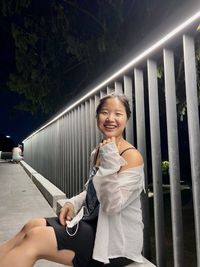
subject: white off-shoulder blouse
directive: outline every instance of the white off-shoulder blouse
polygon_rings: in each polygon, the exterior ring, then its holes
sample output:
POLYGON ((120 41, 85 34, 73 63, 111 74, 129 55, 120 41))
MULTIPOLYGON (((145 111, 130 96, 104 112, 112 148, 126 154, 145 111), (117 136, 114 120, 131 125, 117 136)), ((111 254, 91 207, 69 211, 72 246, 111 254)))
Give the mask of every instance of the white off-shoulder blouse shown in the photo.
MULTIPOLYGON (((109 259, 119 257, 127 257, 127 258, 137 262, 143 262, 142 252, 143 244, 143 227, 140 195, 144 187, 144 176, 143 165, 131 168, 121 172, 118 172, 123 165, 128 163, 120 156, 115 144, 113 143, 108 143, 100 148, 99 153, 100 161, 101 163, 97 172, 93 178, 93 182, 100 205, 97 226, 95 241, 93 252, 93 259, 106 263, 109 263, 109 259)), ((74 205, 76 215, 69 225, 73 226, 81 219, 83 214, 83 210, 82 206, 86 196, 86 191, 84 191, 78 195, 66 200, 74 205)), ((91 162, 94 162, 94 151, 91 156, 91 162)))

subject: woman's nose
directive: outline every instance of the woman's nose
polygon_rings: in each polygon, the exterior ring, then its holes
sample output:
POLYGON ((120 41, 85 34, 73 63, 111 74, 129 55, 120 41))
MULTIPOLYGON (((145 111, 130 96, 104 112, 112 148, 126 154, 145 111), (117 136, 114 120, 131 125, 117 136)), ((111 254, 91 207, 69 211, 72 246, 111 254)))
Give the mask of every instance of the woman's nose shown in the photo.
POLYGON ((114 114, 110 113, 109 115, 108 113, 106 120, 109 121, 113 121, 114 119, 114 114))

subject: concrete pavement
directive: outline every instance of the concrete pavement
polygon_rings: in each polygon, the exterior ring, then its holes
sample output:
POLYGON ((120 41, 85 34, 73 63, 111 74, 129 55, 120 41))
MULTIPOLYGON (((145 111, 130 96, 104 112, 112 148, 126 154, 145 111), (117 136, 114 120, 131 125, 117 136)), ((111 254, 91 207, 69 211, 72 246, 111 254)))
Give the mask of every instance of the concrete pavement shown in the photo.
MULTIPOLYGON (((4 161, 0 161, 0 243, 1 243, 10 238, 17 232, 21 229, 24 224, 31 218, 40 217, 45 217, 56 216, 53 210, 32 181, 28 176, 20 164, 15 164, 8 162, 4 161)), ((53 263, 48 261, 40 260, 34 265, 37 267, 60 267, 65 266, 59 264, 53 263)))

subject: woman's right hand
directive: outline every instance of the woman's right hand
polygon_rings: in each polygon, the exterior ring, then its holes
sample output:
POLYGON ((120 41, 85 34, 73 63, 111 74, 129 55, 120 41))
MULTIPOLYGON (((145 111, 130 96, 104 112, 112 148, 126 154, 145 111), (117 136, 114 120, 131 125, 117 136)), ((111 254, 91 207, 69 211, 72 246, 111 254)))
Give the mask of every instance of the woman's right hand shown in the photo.
POLYGON ((62 225, 66 225, 66 221, 68 221, 72 220, 73 216, 74 218, 75 213, 73 204, 69 202, 67 202, 67 204, 66 202, 62 208, 61 208, 59 216, 59 220, 62 225))

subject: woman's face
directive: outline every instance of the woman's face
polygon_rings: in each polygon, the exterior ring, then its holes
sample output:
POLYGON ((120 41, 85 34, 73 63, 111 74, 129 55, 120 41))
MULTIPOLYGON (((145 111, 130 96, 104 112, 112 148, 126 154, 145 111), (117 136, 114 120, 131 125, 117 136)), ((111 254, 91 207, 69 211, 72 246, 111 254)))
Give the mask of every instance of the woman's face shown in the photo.
POLYGON ((97 126, 104 136, 104 138, 119 137, 121 137, 126 126, 127 120, 127 116, 125 108, 118 98, 108 98, 103 105, 98 115, 97 116, 97 126))

